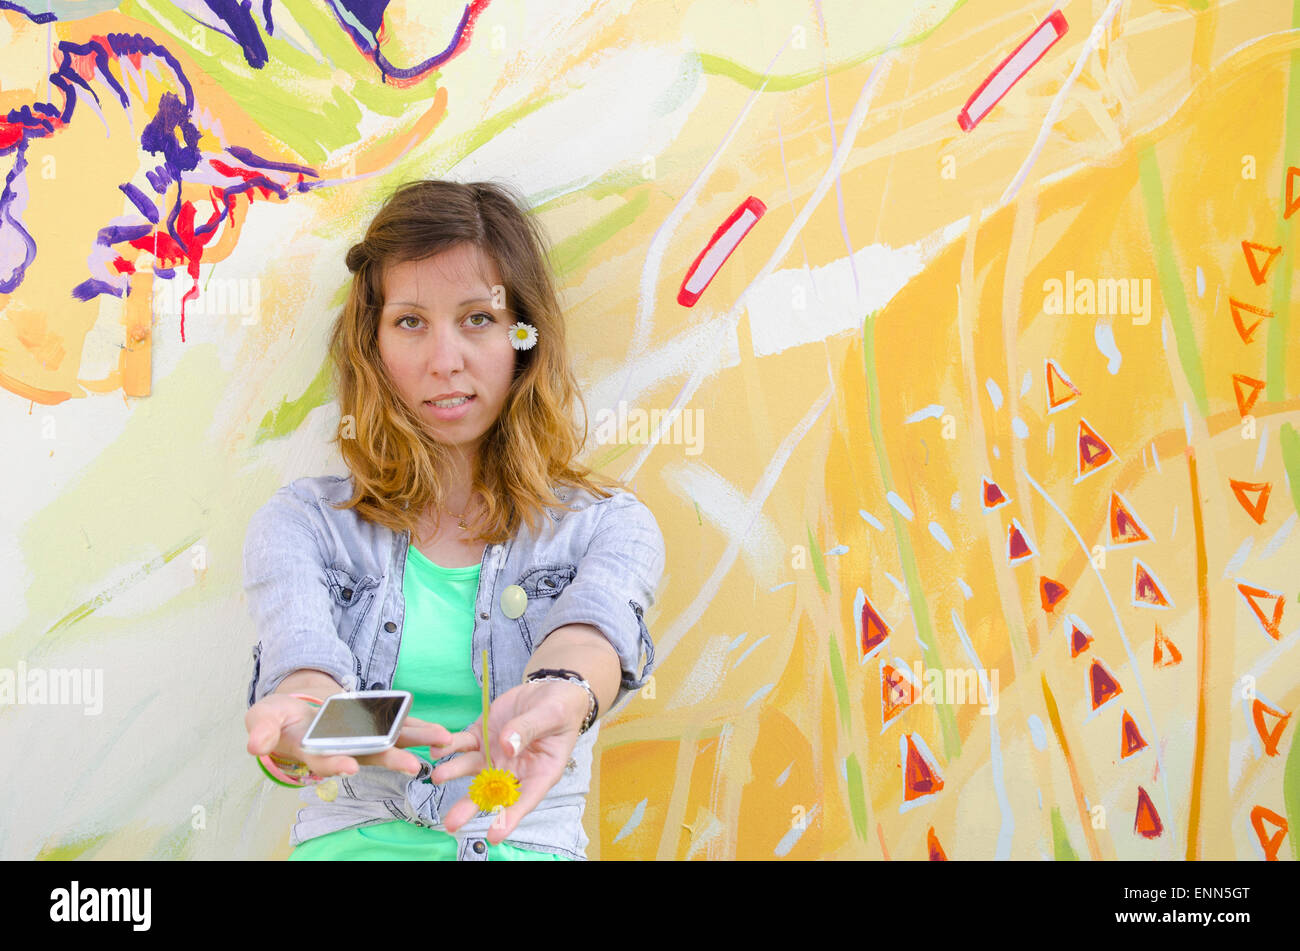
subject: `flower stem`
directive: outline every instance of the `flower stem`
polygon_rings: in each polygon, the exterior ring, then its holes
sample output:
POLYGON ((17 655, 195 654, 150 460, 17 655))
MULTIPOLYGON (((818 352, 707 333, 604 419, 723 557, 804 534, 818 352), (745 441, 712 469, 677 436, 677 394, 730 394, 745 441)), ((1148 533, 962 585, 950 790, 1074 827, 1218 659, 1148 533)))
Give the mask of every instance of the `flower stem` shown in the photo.
POLYGON ((482 666, 483 670, 482 685, 482 705, 483 715, 482 719, 483 749, 488 769, 492 768, 490 748, 488 722, 489 706, 489 680, 490 674, 487 648, 482 650, 482 666))

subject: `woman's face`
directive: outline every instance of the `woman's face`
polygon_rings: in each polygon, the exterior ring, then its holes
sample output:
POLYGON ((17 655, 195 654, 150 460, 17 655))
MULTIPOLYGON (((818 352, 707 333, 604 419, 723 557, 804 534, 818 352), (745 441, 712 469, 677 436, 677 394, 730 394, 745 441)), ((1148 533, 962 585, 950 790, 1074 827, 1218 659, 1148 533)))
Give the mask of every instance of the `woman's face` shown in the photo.
POLYGON ((383 278, 384 304, 379 316, 378 349, 392 381, 413 411, 425 421, 439 443, 460 446, 471 460, 483 436, 492 427, 502 410, 514 370, 517 352, 509 341, 509 311, 493 309, 493 301, 505 304, 499 275, 491 260, 472 244, 462 244, 429 258, 390 265, 383 278), (431 402, 453 392, 473 397, 460 407, 436 409, 431 402))

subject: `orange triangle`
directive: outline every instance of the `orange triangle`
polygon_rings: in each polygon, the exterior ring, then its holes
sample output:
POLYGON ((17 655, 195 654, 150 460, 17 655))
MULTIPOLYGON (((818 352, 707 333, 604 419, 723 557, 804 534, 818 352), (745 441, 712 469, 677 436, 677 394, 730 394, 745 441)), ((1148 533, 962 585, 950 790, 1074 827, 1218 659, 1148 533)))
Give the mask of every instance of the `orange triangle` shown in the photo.
POLYGON ((1267 277, 1267 273, 1274 260, 1281 252, 1281 246, 1271 247, 1243 240, 1242 246, 1252 278, 1256 285, 1262 285, 1267 277), (1261 266, 1255 256, 1255 252, 1262 253, 1267 253, 1267 257, 1261 266))
POLYGON ((1160 818, 1149 796, 1143 788, 1139 785, 1138 790, 1139 795, 1135 818, 1134 831, 1146 838, 1154 838, 1162 835, 1163 827, 1160 818))
POLYGON ((862 648, 864 655, 868 654, 886 639, 890 632, 890 628, 864 595, 864 602, 861 614, 862 648))
POLYGON ((1181 662, 1181 654, 1175 645, 1162 631, 1157 623, 1155 630, 1156 634, 1155 639, 1153 663, 1157 667, 1166 667, 1175 665, 1181 662), (1163 659, 1166 650, 1170 655, 1168 660, 1163 659))
POLYGON ((1288 831, 1288 823, 1286 818, 1261 805, 1256 805, 1251 811, 1250 815, 1251 823, 1258 837, 1267 861, 1277 861, 1281 844, 1288 831), (1277 831, 1270 835, 1266 834, 1265 821, 1276 827, 1277 831))
POLYGON ((1112 543, 1130 543, 1149 540, 1149 536, 1129 511, 1117 494, 1112 491, 1110 502, 1109 518, 1112 543))
POLYGON ((891 664, 883 664, 881 669, 882 681, 882 721, 887 722, 905 707, 915 703, 918 698, 916 687, 891 664))
POLYGON ((910 801, 936 793, 943 789, 944 784, 936 769, 930 765, 916 747, 910 733, 906 738, 907 753, 906 760, 904 800, 910 801))
POLYGON ((1273 313, 1236 300, 1230 297, 1229 302, 1233 320, 1239 335, 1245 343, 1251 343, 1255 332, 1262 321, 1256 321, 1248 327, 1244 324, 1241 314, 1245 311, 1263 318, 1273 318, 1273 313))
POLYGON ((1297 196, 1295 190, 1295 183, 1298 175, 1300 177, 1300 168, 1293 167, 1289 167, 1287 171, 1286 188, 1286 204, 1284 212, 1284 220, 1288 219, 1300 206, 1300 196, 1297 196))
POLYGON ((1266 705, 1256 697, 1253 703, 1253 722, 1263 742, 1266 755, 1271 756, 1278 756, 1278 744, 1282 733, 1291 714, 1276 710, 1266 705), (1267 713, 1278 720, 1271 730, 1266 727, 1264 717, 1267 713))
POLYGON ((1271 483, 1251 483, 1230 479, 1230 485, 1240 504, 1257 524, 1264 524, 1264 513, 1271 490, 1271 483), (1246 495, 1250 492, 1259 492, 1257 498, 1253 502, 1246 495))
POLYGON ((947 857, 938 840, 933 826, 928 828, 927 839, 927 847, 929 860, 934 861, 947 861, 947 857))
POLYGON ((1054 411, 1068 404, 1081 395, 1080 391, 1062 372, 1052 360, 1046 360, 1046 384, 1049 402, 1049 412, 1054 411))
POLYGON ((1135 559, 1134 601, 1140 604, 1143 603, 1161 607, 1170 607, 1169 603, 1155 579, 1140 562, 1135 559))
POLYGON ((1238 589, 1245 598, 1269 636, 1276 640, 1280 640, 1280 622, 1283 612, 1284 602, 1283 595, 1245 584, 1239 582, 1238 589), (1272 598, 1274 602, 1274 611, 1271 619, 1266 618, 1255 598, 1272 598))
POLYGON ((1265 386, 1265 382, 1240 374, 1233 374, 1234 391, 1241 416, 1247 416, 1257 399, 1260 391, 1265 386), (1248 396, 1243 393, 1243 386, 1251 388, 1248 396))
POLYGON ((1053 611, 1056 605, 1069 593, 1069 589, 1059 582, 1044 576, 1040 576, 1040 599, 1043 610, 1047 612, 1053 611))
POLYGON ((1076 657, 1085 650, 1093 642, 1093 638, 1076 625, 1071 624, 1071 658, 1076 657))
POLYGON ((1105 669, 1099 660, 1094 659, 1089 672, 1090 678, 1092 701, 1092 706, 1094 710, 1118 694, 1122 693, 1122 689, 1116 680, 1105 669))
POLYGON ((1125 758, 1149 745, 1142 736, 1136 723, 1126 709, 1123 713, 1121 731, 1121 758, 1125 758))
POLYGON ((1113 452, 1107 443, 1099 437, 1091 427, 1081 419, 1079 423, 1078 444, 1078 458, 1080 475, 1096 470, 1113 458, 1113 452))
POLYGON ((1008 501, 998 484, 982 477, 982 491, 983 505, 986 510, 991 510, 1008 501))

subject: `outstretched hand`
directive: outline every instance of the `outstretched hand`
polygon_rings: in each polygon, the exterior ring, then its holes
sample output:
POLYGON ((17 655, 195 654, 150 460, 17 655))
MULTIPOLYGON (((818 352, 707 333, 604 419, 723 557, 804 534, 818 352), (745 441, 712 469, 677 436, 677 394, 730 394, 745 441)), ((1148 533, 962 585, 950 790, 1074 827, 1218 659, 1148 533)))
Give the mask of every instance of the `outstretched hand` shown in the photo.
MULTIPOLYGON (((489 737, 493 767, 510 770, 520 781, 520 796, 514 804, 503 809, 491 826, 487 838, 495 846, 510 836, 524 816, 528 814, 561 778, 578 739, 580 727, 587 714, 589 702, 587 691, 577 684, 565 681, 540 681, 519 685, 499 695, 489 706, 489 737), (509 742, 517 737, 518 748, 509 742)), ((476 774, 488 766, 482 748, 482 717, 451 737, 450 745, 435 747, 440 754, 464 753, 436 767, 430 778, 434 784, 476 774)), ((479 812, 477 805, 466 795, 443 813, 443 825, 453 833, 479 812)))
POLYGON ((247 751, 255 756, 274 753, 291 760, 305 763, 317 776, 355 775, 361 765, 376 765, 415 776, 421 768, 421 760, 403 748, 428 745, 437 750, 449 749, 453 734, 441 725, 409 716, 404 719, 396 745, 379 753, 353 756, 308 753, 302 749, 300 743, 318 710, 306 702, 283 694, 271 694, 249 708, 245 717, 248 736, 247 751))

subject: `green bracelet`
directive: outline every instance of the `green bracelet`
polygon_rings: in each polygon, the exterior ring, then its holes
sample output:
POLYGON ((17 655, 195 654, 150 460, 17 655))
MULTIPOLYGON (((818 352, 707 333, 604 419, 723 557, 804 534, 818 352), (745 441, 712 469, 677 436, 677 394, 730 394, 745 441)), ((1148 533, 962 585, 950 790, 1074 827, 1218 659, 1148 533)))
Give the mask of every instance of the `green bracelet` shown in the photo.
POLYGON ((284 782, 276 777, 268 770, 259 757, 255 757, 256 762, 267 778, 279 785, 290 788, 303 788, 299 785, 284 782))

